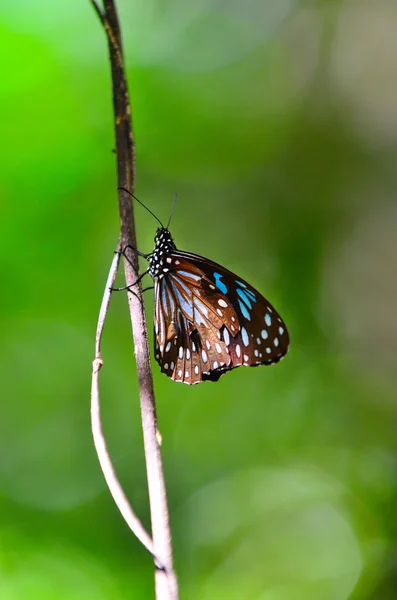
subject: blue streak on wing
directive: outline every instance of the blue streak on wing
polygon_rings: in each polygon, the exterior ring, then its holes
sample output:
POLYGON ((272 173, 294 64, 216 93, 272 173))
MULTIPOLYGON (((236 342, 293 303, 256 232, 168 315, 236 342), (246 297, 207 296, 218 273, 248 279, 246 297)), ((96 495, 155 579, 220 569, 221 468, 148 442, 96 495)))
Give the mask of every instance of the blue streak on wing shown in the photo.
POLYGON ((168 316, 169 313, 169 298, 168 291, 166 286, 162 286, 161 295, 161 301, 164 311, 168 316))
MULTIPOLYGON (((182 294, 178 289, 175 283, 176 277, 172 277, 174 278, 170 278, 175 296, 178 304, 188 317, 191 321, 193 319, 194 308, 191 302, 187 301, 182 294)), ((190 290, 178 279, 178 283, 186 293, 189 298, 191 294, 190 290)))
POLYGON ((238 298, 238 302, 240 307, 241 312, 243 315, 247 320, 251 320, 250 314, 247 308, 244 303, 240 300, 238 298))
POLYGON ((247 306, 250 310, 252 307, 252 305, 248 297, 245 292, 245 291, 242 290, 237 288, 237 293, 243 301, 247 306))
POLYGON ((172 321, 175 313, 175 302, 170 290, 167 287, 167 294, 170 307, 170 309, 168 315, 171 321, 172 321))
POLYGON ((251 290, 247 289, 246 288, 245 292, 253 302, 256 302, 256 298, 254 293, 251 290))
POLYGON ((188 302, 184 299, 182 295, 174 286, 174 290, 178 303, 182 310, 183 310, 190 320, 193 320, 193 308, 192 304, 188 302))
POLYGON ((178 278, 174 275, 172 278, 173 287, 175 288, 174 281, 177 281, 178 285, 185 291, 188 296, 192 295, 191 294, 191 290, 178 278))
POLYGON ((165 313, 168 317, 171 311, 171 295, 169 290, 166 285, 165 286, 164 284, 163 289, 161 296, 165 310, 165 313))
POLYGON ((208 317, 208 310, 206 306, 204 305, 202 301, 195 297, 193 302, 196 309, 203 314, 207 317, 208 317))
POLYGON ((208 311, 201 301, 199 301, 195 296, 193 302, 194 306, 194 312, 195 324, 199 325, 203 324, 206 325, 206 323, 203 317, 204 314, 205 318, 208 316, 208 311))
POLYGON ((201 279, 201 276, 194 274, 193 273, 180 270, 177 273, 184 276, 195 280, 198 281, 201 279))
POLYGON ((214 274, 215 283, 218 288, 222 293, 227 294, 227 290, 228 292, 226 285, 219 279, 224 276, 223 275, 217 272, 214 272, 213 276, 214 274))
POLYGON ((236 284, 237 284, 242 287, 245 288, 247 287, 245 284, 238 280, 236 280, 236 284))

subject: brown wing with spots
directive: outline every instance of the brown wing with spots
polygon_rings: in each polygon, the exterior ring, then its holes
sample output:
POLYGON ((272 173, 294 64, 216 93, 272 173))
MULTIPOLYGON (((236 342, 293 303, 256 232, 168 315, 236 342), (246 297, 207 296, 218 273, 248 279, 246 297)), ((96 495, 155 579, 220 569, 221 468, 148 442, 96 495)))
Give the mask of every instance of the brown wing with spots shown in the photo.
POLYGON ((171 262, 169 272, 155 283, 155 357, 163 372, 175 380, 190 384, 194 384, 206 379, 211 379, 211 372, 222 371, 232 368, 231 359, 228 345, 220 333, 223 327, 236 336, 238 329, 238 317, 232 305, 227 299, 205 275, 186 261, 179 260, 174 270, 171 262))
POLYGON ((194 254, 179 251, 175 251, 172 258, 186 260, 192 268, 197 268, 224 296, 233 307, 238 317, 238 331, 236 335, 226 328, 222 328, 221 335, 228 345, 231 358, 231 368, 243 365, 247 366, 270 365, 279 362, 288 351, 290 342, 287 327, 279 314, 269 301, 247 282, 222 266, 210 260, 194 254))
POLYGON ((268 365, 276 363, 287 353, 289 346, 289 336, 286 326, 275 309, 262 295, 245 281, 213 262, 196 255, 174 251, 169 262, 169 270, 157 281, 155 317, 156 335, 156 358, 163 372, 177 381, 193 384, 203 380, 217 380, 225 372, 241 365, 248 366, 268 365))

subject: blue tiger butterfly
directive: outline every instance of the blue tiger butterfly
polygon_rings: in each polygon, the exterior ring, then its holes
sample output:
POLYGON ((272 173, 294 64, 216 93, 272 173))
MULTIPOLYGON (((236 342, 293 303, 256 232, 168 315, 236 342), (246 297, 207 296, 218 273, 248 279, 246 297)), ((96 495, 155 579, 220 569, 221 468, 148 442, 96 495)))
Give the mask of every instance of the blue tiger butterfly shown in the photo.
POLYGON ((175 381, 193 385, 207 380, 216 382, 224 373, 242 365, 247 366, 270 365, 278 362, 289 350, 289 335, 285 324, 273 306, 255 289, 245 281, 217 263, 195 254, 177 250, 169 229, 161 224, 156 233, 154 251, 149 254, 137 253, 148 260, 149 266, 139 279, 148 273, 154 279, 154 301, 155 357, 163 373, 175 381))

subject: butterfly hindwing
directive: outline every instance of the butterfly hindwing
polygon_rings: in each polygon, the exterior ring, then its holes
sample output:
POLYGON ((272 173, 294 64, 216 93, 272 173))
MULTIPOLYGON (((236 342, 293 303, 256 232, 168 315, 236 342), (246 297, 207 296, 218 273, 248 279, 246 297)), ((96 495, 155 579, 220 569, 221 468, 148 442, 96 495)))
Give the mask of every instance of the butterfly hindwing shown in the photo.
POLYGON ((155 356, 163 372, 177 381, 193 384, 211 378, 211 371, 230 368, 231 360, 229 350, 220 333, 223 327, 228 327, 236 333, 238 318, 232 305, 226 299, 222 299, 216 287, 197 269, 185 261, 175 259, 177 269, 173 269, 170 263, 169 274, 155 282, 155 356))

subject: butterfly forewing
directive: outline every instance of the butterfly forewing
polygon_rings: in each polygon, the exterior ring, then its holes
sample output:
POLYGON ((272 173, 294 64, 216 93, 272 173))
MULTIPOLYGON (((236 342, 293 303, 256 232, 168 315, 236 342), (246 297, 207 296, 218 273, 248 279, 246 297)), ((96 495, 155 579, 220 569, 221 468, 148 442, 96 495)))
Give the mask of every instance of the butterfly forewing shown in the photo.
POLYGON ((232 368, 241 364, 251 366, 261 364, 270 364, 278 362, 287 352, 289 347, 289 336, 285 324, 276 310, 259 292, 242 279, 213 261, 188 253, 179 253, 193 265, 202 271, 203 275, 214 283, 221 294, 229 300, 238 315, 239 331, 237 335, 231 335, 230 330, 222 330, 222 337, 226 338, 232 358, 232 368))

